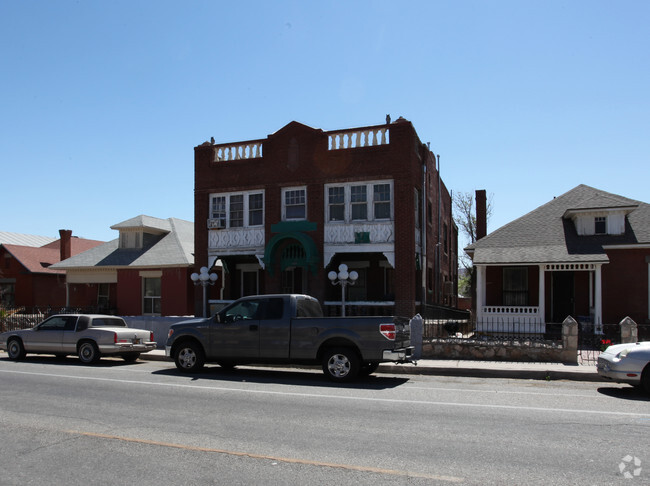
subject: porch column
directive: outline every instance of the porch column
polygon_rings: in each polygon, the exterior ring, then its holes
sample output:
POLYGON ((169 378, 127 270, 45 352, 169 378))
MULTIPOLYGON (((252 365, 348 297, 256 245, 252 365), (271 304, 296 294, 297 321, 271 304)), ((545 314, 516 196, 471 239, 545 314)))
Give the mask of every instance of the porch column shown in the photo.
POLYGON ((602 268, 602 264, 596 264, 595 273, 594 303, 594 332, 597 334, 602 334, 602 268))
POLYGON ((483 316, 483 309, 482 309, 485 304, 485 291, 486 267, 482 266, 476 266, 476 306, 477 322, 480 322, 483 316))
POLYGON ((538 304, 538 308, 540 323, 545 323, 545 265, 541 264, 539 267, 539 277, 538 304))

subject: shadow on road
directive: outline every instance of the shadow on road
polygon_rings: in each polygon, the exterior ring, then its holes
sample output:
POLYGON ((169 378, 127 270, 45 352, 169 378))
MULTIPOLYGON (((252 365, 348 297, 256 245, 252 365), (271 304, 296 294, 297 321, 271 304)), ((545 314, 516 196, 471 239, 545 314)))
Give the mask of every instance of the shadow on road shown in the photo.
POLYGON ((409 382, 408 378, 377 376, 373 375, 359 378, 351 383, 338 383, 330 382, 318 369, 289 369, 249 367, 244 366, 233 369, 225 369, 218 366, 206 366, 200 373, 186 374, 174 368, 156 371, 152 374, 184 377, 191 381, 206 380, 214 380, 240 383, 245 382, 264 384, 275 384, 293 386, 309 386, 325 388, 379 390, 394 388, 409 382))
MULTIPOLYGON (((118 357, 110 357, 112 356, 102 357, 97 363, 91 364, 83 364, 76 356, 72 355, 64 357, 59 357, 51 355, 28 355, 23 359, 19 361, 22 363, 34 363, 46 365, 56 365, 75 366, 88 368, 99 367, 97 368, 136 365, 144 365, 145 361, 128 362, 118 357)), ((14 361, 5 356, 1 358, 3 361, 12 362, 14 361)))
POLYGON ((647 394, 642 388, 638 387, 626 386, 628 387, 600 387, 597 391, 602 394, 610 397, 634 401, 646 401, 650 402, 650 394, 647 394))

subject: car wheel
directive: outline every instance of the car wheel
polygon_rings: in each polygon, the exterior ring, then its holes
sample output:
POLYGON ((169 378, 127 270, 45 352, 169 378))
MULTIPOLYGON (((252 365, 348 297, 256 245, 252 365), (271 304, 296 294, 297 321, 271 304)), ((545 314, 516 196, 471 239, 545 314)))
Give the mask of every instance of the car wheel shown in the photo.
POLYGON ((93 364, 99 361, 100 357, 100 353, 95 343, 91 341, 85 341, 80 343, 78 349, 78 356, 81 362, 85 364, 93 364))
POLYGON ((645 366, 645 367, 642 373, 641 378, 641 384, 646 393, 650 394, 650 363, 645 366))
POLYGON ((182 371, 191 373, 199 371, 204 366, 205 359, 203 351, 199 344, 194 342, 189 341, 180 344, 176 349, 174 356, 176 367, 182 371))
POLYGON ((24 359, 26 355, 26 350, 25 352, 24 346, 21 340, 17 338, 13 338, 8 341, 7 346, 7 352, 10 359, 16 361, 24 359))
POLYGON ((347 382, 353 380, 358 375, 360 367, 360 360, 355 351, 349 348, 330 348, 324 353, 322 361, 322 368, 325 375, 331 380, 337 382, 347 382))
POLYGON ((140 355, 140 353, 129 353, 121 355, 122 359, 126 362, 131 363, 136 362, 140 355))

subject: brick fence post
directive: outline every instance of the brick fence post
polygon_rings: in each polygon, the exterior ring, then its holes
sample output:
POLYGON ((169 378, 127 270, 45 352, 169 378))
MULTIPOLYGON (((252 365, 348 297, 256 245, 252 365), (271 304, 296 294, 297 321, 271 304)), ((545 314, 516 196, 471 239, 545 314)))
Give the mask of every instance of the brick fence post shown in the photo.
POLYGON ((629 317, 625 317, 619 324, 620 330, 621 343, 636 343, 638 340, 638 333, 637 326, 636 322, 629 317))
POLYGON ((578 359, 578 323, 573 317, 569 316, 563 321, 562 328, 562 340, 563 350, 562 354, 564 362, 568 362, 577 363, 578 359))

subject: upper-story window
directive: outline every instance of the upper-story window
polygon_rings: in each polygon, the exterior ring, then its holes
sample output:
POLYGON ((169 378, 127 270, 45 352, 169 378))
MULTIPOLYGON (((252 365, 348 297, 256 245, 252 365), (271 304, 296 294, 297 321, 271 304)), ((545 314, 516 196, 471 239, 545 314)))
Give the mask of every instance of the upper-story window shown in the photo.
POLYGON ((121 249, 141 249, 142 247, 143 236, 141 231, 120 231, 119 241, 119 245, 121 249))
POLYGON ((392 181, 386 182, 353 183, 345 184, 332 184, 326 186, 326 217, 328 222, 376 221, 390 220, 392 215, 392 181))
POLYGON ((307 213, 306 188, 287 188, 282 190, 282 200, 283 220, 305 220, 307 213))
POLYGON ((264 191, 258 191, 256 192, 251 192, 220 194, 212 194, 210 197, 210 217, 209 228, 233 228, 257 226, 263 225, 264 221, 264 191))
POLYGON ((594 220, 594 224, 595 234, 607 234, 607 218, 605 217, 595 217, 594 220))

